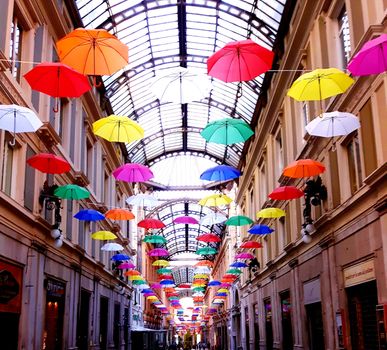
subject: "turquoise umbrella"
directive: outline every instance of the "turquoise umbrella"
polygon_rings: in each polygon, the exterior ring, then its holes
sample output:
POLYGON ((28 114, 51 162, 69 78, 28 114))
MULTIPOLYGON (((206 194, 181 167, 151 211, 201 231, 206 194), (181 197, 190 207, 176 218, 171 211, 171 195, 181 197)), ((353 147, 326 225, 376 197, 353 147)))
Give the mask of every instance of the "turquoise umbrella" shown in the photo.
POLYGON ((240 226, 252 224, 254 221, 248 217, 247 216, 239 215, 237 216, 233 216, 228 219, 225 223, 225 225, 232 226, 240 226))
POLYGON ((217 253, 217 250, 211 247, 201 247, 203 248, 199 248, 196 252, 196 254, 203 255, 212 255, 217 253))
POLYGON ((72 184, 68 184, 68 185, 61 186, 57 188, 54 192, 54 195, 60 198, 64 199, 77 200, 89 198, 90 194, 88 190, 80 186, 72 184))

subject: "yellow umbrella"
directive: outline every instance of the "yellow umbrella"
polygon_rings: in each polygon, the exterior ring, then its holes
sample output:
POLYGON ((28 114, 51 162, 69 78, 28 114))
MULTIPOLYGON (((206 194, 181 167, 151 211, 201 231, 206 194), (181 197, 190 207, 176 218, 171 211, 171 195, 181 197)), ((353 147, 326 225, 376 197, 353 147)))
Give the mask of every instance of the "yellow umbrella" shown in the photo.
POLYGON ((281 209, 277 208, 266 208, 264 209, 263 209, 258 212, 257 213, 257 217, 260 218, 278 218, 286 215, 285 211, 281 209))
POLYGON ((199 278, 197 279, 207 279, 210 277, 206 274, 195 274, 193 278, 195 279, 199 278))
POLYGON ((208 196, 200 200, 199 203, 200 205, 205 206, 211 207, 214 206, 221 206, 229 204, 232 202, 232 199, 229 197, 223 194, 215 194, 208 196))
POLYGON ((328 68, 326 69, 317 69, 311 72, 306 73, 300 76, 292 85, 288 91, 287 95, 292 97, 298 101, 321 100, 343 93, 354 83, 354 80, 345 73, 338 69, 334 68, 328 68))
POLYGON ((217 290, 217 292, 222 293, 229 293, 229 290, 224 288, 219 288, 221 289, 217 290))
POLYGON ((137 123, 125 116, 110 115, 109 117, 102 118, 97 121, 93 123, 93 133, 111 142, 122 142, 129 143, 133 141, 142 139, 144 136, 144 129, 137 123))
POLYGON ((157 300, 159 299, 155 296, 148 296, 147 299, 150 300, 157 300))
POLYGON ((129 280, 143 280, 143 277, 138 275, 131 275, 133 276, 129 276, 129 280))
POLYGON ((157 260, 152 263, 152 266, 158 266, 165 267, 170 265, 170 263, 168 261, 160 259, 161 260, 157 260))
POLYGON ((205 284, 197 284, 193 283, 192 286, 193 288, 198 287, 204 287, 207 285, 205 284))
POLYGON ((109 231, 97 231, 91 235, 91 238, 97 240, 112 240, 117 238, 117 236, 113 233, 109 231))

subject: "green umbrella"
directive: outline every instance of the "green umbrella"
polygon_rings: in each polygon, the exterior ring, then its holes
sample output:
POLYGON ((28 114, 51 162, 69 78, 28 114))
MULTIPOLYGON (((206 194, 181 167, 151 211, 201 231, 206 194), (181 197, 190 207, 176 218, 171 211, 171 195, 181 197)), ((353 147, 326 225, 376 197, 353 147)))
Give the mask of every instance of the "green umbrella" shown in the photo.
POLYGON ((145 283, 145 280, 132 280, 132 284, 135 285, 140 285, 145 283))
POLYGON ((206 141, 221 144, 227 145, 231 145, 236 143, 243 142, 250 138, 254 133, 251 129, 249 125, 241 119, 225 118, 211 122, 202 130, 201 135, 206 141))
POLYGON ((233 216, 228 219, 225 223, 225 225, 232 226, 240 226, 252 224, 254 221, 248 217, 247 216, 239 215, 237 216, 233 216))
POLYGON ((242 273, 242 271, 238 269, 230 269, 226 271, 226 274, 231 274, 238 275, 242 273))
POLYGON ((63 199, 77 200, 82 199, 89 198, 90 194, 87 189, 84 188, 77 185, 72 184, 68 184, 68 185, 61 186, 56 189, 55 188, 54 195, 56 196, 63 199))
POLYGON ((205 290, 205 288, 201 287, 196 287, 192 289, 194 292, 204 292, 205 290))
POLYGON ((170 300, 179 300, 179 297, 173 296, 168 298, 170 300))
POLYGON ((211 247, 201 247, 203 248, 199 248, 196 252, 196 254, 203 255, 212 255, 217 253, 217 250, 211 247))
POLYGON ((149 236, 145 236, 143 239, 144 242, 149 243, 163 244, 167 242, 167 238, 166 240, 163 236, 157 235, 147 235, 149 236))
POLYGON ((159 274, 166 274, 171 273, 171 269, 165 268, 161 268, 155 271, 159 274))

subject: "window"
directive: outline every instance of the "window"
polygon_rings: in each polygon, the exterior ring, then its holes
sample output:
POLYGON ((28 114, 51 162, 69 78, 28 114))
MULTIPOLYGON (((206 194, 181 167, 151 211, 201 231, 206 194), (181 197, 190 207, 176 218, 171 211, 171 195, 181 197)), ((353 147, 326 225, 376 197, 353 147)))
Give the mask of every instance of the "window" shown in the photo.
MULTIPOLYGON (((251 188, 250 187, 249 194, 249 200, 250 212, 249 214, 250 218, 255 218, 255 209, 254 194, 254 190, 251 188)), ((254 179, 253 182, 254 184, 254 179)))
POLYGON ((66 238, 71 241, 72 239, 72 233, 73 215, 73 202, 72 200, 68 200, 66 204, 67 209, 66 212, 66 238))
POLYGON ((12 135, 10 133, 6 132, 4 137, 4 141, 3 145, 4 149, 2 160, 2 179, 1 188, 7 195, 11 196, 12 190, 12 179, 15 178, 14 169, 14 148, 9 144, 12 139, 12 135))
MULTIPOLYGON (((26 163, 25 168, 25 173, 24 194, 24 206, 31 211, 33 211, 34 200, 35 180, 35 169, 30 166, 26 163)), ((28 146, 27 145, 26 159, 28 159, 33 156, 35 155, 35 154, 32 149, 28 146)))
POLYGON ((86 174, 91 183, 94 183, 94 148, 92 143, 88 140, 87 141, 87 152, 86 157, 87 155, 86 164, 86 174))
POLYGON ((344 6, 338 18, 339 26, 339 37, 341 46, 342 62, 342 68, 346 67, 350 57, 351 48, 350 37, 349 26, 348 15, 345 7, 344 6))
POLYGON ((361 164, 361 159, 359 142, 358 133, 356 130, 352 135, 352 137, 348 143, 347 146, 348 163, 349 169, 350 180, 351 192, 352 194, 356 192, 361 186, 363 178, 363 174, 361 164))
MULTIPOLYGON (((33 61, 36 62, 42 62, 43 42, 44 26, 40 26, 36 28, 34 35, 34 48, 33 61)), ((32 103, 36 111, 39 111, 40 94, 38 91, 32 90, 31 93, 31 97, 32 103)))
POLYGON ((16 16, 15 15, 11 24, 11 33, 10 52, 11 68, 12 74, 17 81, 20 82, 21 74, 21 63, 22 37, 23 31, 16 16))
POLYGON ((265 163, 263 160, 259 166, 259 201, 260 199, 259 205, 261 209, 263 205, 265 203, 267 199, 267 195, 268 187, 267 183, 266 168, 265 163))
POLYGON ((282 173, 284 167, 283 150, 282 131, 280 127, 275 136, 274 142, 275 154, 275 159, 274 176, 276 181, 279 179, 282 173))

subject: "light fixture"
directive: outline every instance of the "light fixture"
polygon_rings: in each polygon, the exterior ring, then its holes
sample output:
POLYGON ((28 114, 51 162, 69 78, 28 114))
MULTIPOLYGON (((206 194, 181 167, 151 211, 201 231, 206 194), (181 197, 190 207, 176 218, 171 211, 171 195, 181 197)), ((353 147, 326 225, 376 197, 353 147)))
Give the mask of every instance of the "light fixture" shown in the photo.
POLYGON ((302 241, 307 244, 311 243, 312 239, 310 235, 304 230, 301 231, 305 233, 302 234, 302 241))
POLYGON ((57 248, 61 248, 63 244, 63 239, 61 234, 59 237, 55 239, 54 244, 55 247, 57 248))
POLYGON ((308 222, 310 223, 307 223, 305 227, 305 231, 308 233, 312 233, 315 229, 314 224, 313 226, 313 222, 308 222))
POLYGON ((61 232, 60 229, 54 227, 50 232, 51 237, 54 239, 56 239, 60 237, 61 236, 61 232))

